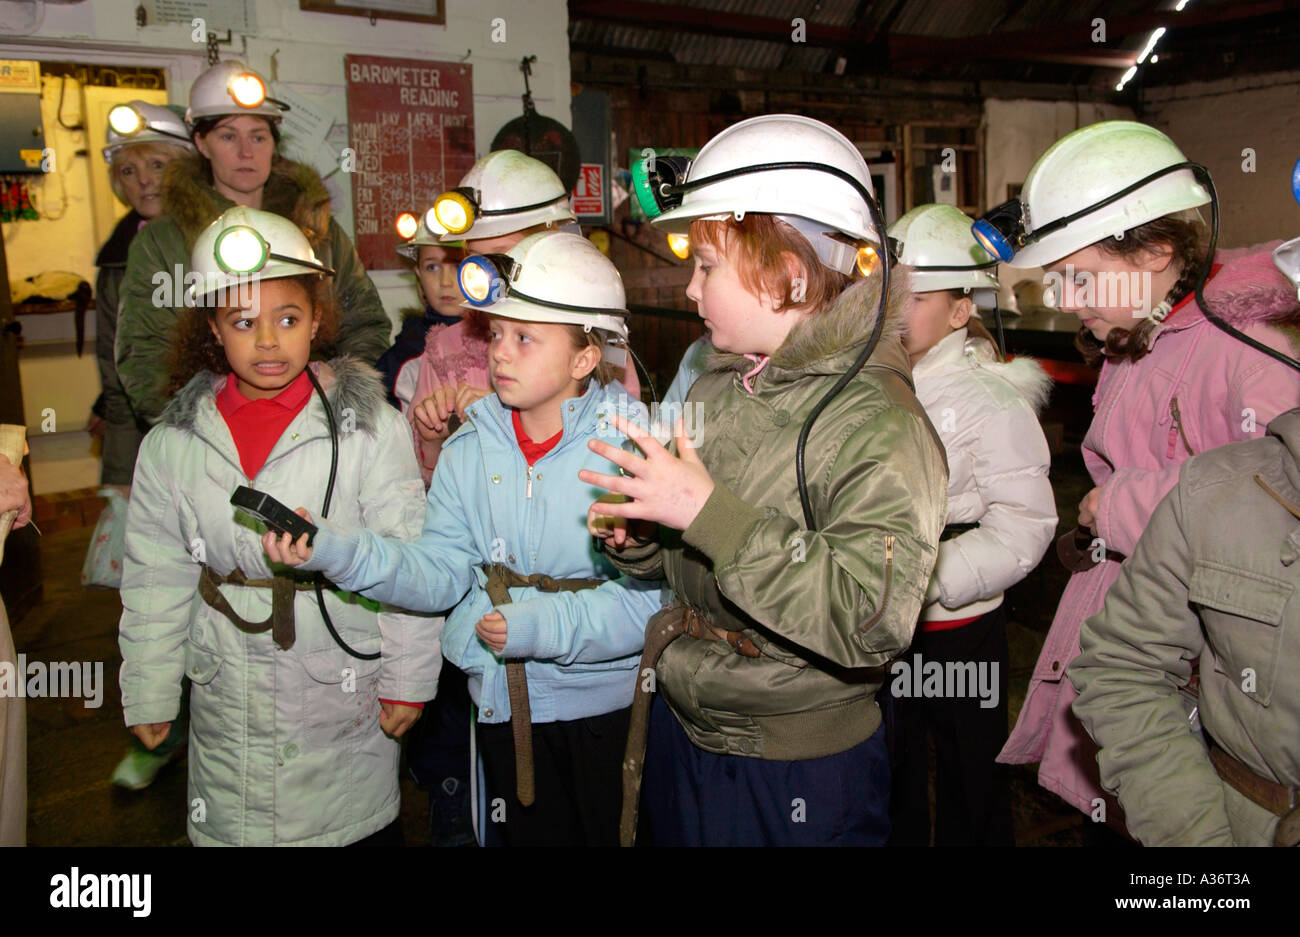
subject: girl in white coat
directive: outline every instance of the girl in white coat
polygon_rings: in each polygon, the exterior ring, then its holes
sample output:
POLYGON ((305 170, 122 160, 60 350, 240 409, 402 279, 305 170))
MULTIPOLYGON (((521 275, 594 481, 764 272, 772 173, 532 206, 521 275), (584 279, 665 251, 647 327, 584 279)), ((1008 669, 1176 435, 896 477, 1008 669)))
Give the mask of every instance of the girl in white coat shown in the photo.
POLYGON ((176 394, 139 451, 127 528, 120 631, 125 722, 150 750, 167 737, 177 713, 183 675, 192 682, 187 833, 196 845, 334 845, 399 842, 398 740, 435 693, 440 661, 439 620, 401 613, 267 563, 259 542, 265 526, 231 507, 230 497, 243 484, 290 504, 330 501, 329 518, 413 540, 423 520, 423 488, 404 419, 388 406, 377 373, 346 358, 308 366, 313 340, 327 340, 334 321, 326 274, 302 232, 282 216, 236 206, 223 214, 195 243, 192 268, 203 276, 189 297, 198 304, 180 323, 173 382, 192 376, 176 394))
POLYGON ((993 761, 1007 738, 1007 647, 1003 592, 1034 569, 1052 540, 1057 520, 1048 474, 1051 456, 1036 415, 1050 392, 1050 380, 1037 363, 1024 357, 1005 364, 986 328, 972 314, 975 291, 996 291, 998 285, 989 270, 997 265, 970 234, 971 219, 949 205, 918 206, 888 229, 912 282, 904 345, 912 361, 916 393, 944 443, 949 467, 947 523, 911 650, 891 666, 895 729, 895 764, 891 804, 892 844, 929 845, 929 735, 934 737, 936 760, 936 845, 1013 845, 1007 768, 993 761))

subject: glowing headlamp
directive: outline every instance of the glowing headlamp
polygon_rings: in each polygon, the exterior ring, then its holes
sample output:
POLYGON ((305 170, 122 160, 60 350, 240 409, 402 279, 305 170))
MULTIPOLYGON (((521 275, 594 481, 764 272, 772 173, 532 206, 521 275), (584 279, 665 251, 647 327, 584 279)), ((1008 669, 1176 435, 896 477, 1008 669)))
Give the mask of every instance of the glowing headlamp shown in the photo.
POLYGON ((478 213, 478 206, 474 191, 469 188, 457 188, 445 192, 438 196, 427 215, 450 234, 462 234, 471 227, 478 213))
POLYGON ((109 111, 108 118, 109 125, 113 131, 122 136, 134 135, 147 126, 146 121, 134 108, 127 104, 118 104, 109 111))
POLYGON ((870 245, 863 245, 858 249, 855 259, 855 266, 861 276, 870 277, 878 268, 880 264, 880 257, 876 249, 870 245))
POLYGON ((225 273, 239 275, 253 274, 263 270, 271 259, 327 275, 333 275, 334 271, 320 263, 275 253, 260 232, 248 225, 235 225, 225 229, 218 234, 214 243, 214 254, 218 267, 225 273))
POLYGON ((415 214, 411 212, 403 212, 396 217, 395 224, 395 228, 399 236, 404 240, 410 240, 416 235, 419 226, 419 222, 415 214))
POLYGON ((492 304, 508 296, 510 279, 517 274, 518 266, 514 259, 505 254, 477 254, 466 258, 458 267, 458 283, 462 293, 470 304, 481 308, 492 304))
POLYGON ((215 258, 219 267, 226 273, 245 274, 261 271, 270 257, 270 246, 260 233, 251 227, 244 225, 237 225, 227 228, 218 234, 214 247, 215 258))
POLYGON ((233 100, 242 107, 251 109, 260 106, 267 98, 265 85, 257 75, 250 72, 244 72, 232 77, 229 84, 229 92, 233 100))
POLYGON ((668 247, 673 254, 680 259, 685 260, 689 258, 691 249, 689 237, 678 234, 668 234, 667 239, 668 247))

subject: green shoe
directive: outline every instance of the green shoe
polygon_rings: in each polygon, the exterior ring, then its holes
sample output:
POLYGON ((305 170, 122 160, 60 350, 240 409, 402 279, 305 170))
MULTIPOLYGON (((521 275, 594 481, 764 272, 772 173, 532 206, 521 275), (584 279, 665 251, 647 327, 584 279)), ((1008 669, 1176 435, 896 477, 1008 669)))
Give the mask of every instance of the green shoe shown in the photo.
POLYGON ((143 790, 151 785, 162 768, 173 759, 179 751, 160 755, 152 752, 133 750, 129 752, 116 767, 111 778, 112 784, 134 791, 143 790))

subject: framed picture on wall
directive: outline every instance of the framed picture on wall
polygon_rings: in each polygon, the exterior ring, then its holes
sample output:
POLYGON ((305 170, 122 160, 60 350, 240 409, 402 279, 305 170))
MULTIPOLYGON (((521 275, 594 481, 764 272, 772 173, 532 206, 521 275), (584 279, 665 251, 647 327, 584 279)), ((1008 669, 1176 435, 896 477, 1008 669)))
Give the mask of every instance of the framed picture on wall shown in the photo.
POLYGON ((379 18, 446 25, 445 0, 299 0, 299 8, 304 11, 341 14, 368 17, 372 24, 379 18))

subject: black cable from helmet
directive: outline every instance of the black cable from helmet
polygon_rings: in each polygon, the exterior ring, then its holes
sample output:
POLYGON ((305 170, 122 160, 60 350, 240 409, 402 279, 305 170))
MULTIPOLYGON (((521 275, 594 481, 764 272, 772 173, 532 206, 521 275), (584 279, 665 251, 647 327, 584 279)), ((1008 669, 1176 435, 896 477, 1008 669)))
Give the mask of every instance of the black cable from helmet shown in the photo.
MULTIPOLYGON (((806 479, 805 462, 805 448, 813 423, 826 407, 858 373, 873 353, 881 336, 888 302, 892 262, 887 247, 878 252, 881 259, 881 289, 875 322, 869 340, 850 367, 813 408, 801 428, 796 447, 796 475, 802 509, 806 527, 810 530, 816 530, 806 479)), ((877 231, 882 233, 882 243, 885 225, 880 211, 874 200, 856 180, 852 180, 864 197, 877 231)))
POLYGON ((1212 270, 1219 231, 1219 212, 1217 194, 1213 181, 1208 172, 1199 166, 1193 169, 1210 191, 1211 199, 1212 226, 1210 239, 1203 267, 1194 290, 1195 299, 1204 317, 1221 330, 1234 338, 1300 372, 1300 361, 1262 343, 1243 333, 1214 313, 1205 298, 1203 290, 1212 270))
MULTIPOLYGON (((331 406, 323 389, 309 365, 305 370, 324 407, 331 438, 331 464, 321 514, 322 520, 328 516, 338 466, 338 434, 331 406)), ((381 652, 363 654, 350 647, 342 638, 336 629, 326 609, 323 592, 323 575, 317 571, 314 578, 314 585, 319 607, 328 632, 339 647, 352 657, 363 660, 374 660, 380 658, 381 652)))

